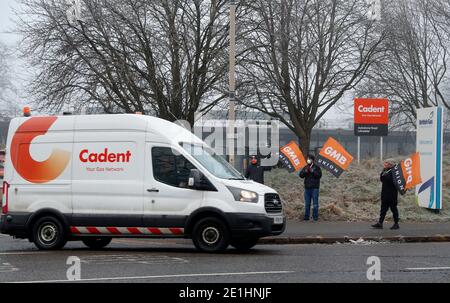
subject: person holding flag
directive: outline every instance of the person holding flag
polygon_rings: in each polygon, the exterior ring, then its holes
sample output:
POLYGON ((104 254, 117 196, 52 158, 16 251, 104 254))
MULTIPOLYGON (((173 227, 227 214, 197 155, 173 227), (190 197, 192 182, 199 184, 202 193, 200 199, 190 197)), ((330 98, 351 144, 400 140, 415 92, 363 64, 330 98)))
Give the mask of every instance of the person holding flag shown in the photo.
POLYGON ((305 204, 305 212, 304 221, 310 221, 310 217, 311 199, 313 202, 313 218, 316 223, 319 218, 319 200, 320 180, 322 176, 322 172, 320 167, 315 164, 315 156, 311 155, 308 155, 307 160, 307 165, 301 170, 299 174, 300 178, 304 179, 304 184, 305 188, 304 192, 305 204))
POLYGON ((383 223, 388 210, 391 209, 393 216, 394 220, 394 224, 391 228, 391 230, 399 230, 399 213, 397 205, 398 203, 398 190, 394 183, 394 179, 393 170, 395 166, 395 162, 392 158, 384 161, 384 168, 380 176, 380 181, 382 182, 381 201, 381 207, 379 220, 376 224, 372 225, 373 228, 378 229, 383 229, 383 223))
POLYGON ((264 172, 272 169, 269 167, 265 167, 261 166, 258 160, 257 156, 253 155, 250 158, 250 162, 245 172, 245 178, 252 180, 261 184, 264 184, 264 172))

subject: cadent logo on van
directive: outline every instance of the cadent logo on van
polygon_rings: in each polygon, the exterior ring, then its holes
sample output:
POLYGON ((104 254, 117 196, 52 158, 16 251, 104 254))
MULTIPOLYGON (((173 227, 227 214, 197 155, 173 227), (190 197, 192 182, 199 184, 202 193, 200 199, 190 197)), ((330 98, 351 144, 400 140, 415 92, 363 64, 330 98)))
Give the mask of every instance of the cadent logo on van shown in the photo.
POLYGON ((27 120, 19 126, 14 135, 11 142, 11 161, 16 171, 21 177, 29 182, 38 184, 47 183, 59 177, 70 163, 71 153, 57 148, 53 149, 51 154, 47 160, 43 161, 37 161, 33 159, 30 153, 31 142, 38 136, 46 135, 51 126, 56 122, 57 117, 34 117, 27 120))
POLYGON ((113 153, 109 152, 108 148, 105 148, 103 152, 99 153, 90 152, 88 149, 85 149, 80 152, 79 157, 80 161, 84 163, 129 163, 132 155, 130 150, 125 151, 127 152, 121 153, 113 153))

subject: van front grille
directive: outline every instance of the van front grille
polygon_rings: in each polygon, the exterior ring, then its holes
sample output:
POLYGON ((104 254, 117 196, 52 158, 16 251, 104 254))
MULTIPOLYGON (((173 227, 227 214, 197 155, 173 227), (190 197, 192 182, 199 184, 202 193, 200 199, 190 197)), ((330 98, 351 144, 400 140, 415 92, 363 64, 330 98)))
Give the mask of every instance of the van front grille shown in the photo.
POLYGON ((265 209, 267 213, 278 213, 282 212, 282 202, 278 194, 270 193, 266 194, 265 195, 265 209))

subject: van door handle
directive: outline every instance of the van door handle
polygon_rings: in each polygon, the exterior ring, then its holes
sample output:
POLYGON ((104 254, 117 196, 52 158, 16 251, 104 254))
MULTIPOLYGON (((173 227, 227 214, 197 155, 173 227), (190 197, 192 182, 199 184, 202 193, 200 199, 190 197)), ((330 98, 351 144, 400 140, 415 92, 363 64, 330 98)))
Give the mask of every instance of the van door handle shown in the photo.
POLYGON ((147 189, 147 192, 153 192, 157 193, 160 191, 158 189, 154 188, 150 189, 147 189))

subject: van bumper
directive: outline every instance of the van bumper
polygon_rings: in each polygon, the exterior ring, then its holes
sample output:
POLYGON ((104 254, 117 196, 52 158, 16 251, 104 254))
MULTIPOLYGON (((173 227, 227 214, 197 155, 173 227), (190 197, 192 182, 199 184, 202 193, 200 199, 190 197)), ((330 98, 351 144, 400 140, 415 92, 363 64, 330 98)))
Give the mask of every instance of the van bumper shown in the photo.
POLYGON ((0 233, 9 235, 14 236, 20 238, 27 238, 28 236, 27 224, 30 214, 10 213, 8 214, 2 214, 0 217, 0 233))
POLYGON ((283 215, 283 224, 274 224, 274 217, 262 214, 234 213, 226 213, 227 220, 233 237, 259 237, 276 236, 281 234, 285 231, 286 225, 286 219, 283 215))

